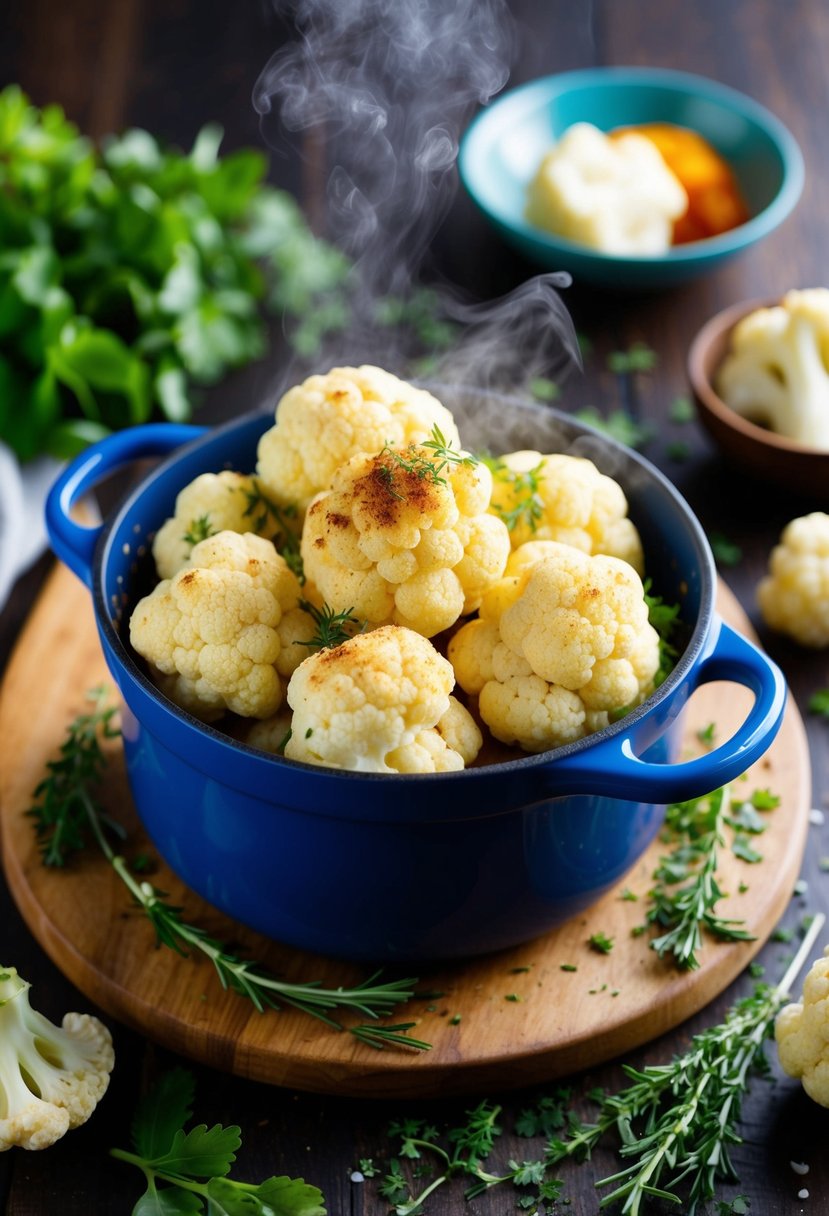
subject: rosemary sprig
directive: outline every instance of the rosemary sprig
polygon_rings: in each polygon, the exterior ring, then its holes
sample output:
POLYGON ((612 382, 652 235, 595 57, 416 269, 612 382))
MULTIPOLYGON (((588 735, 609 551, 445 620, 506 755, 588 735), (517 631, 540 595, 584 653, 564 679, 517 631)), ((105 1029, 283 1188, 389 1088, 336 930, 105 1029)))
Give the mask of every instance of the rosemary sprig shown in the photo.
POLYGON ((672 851, 662 858, 654 876, 657 883, 649 893, 650 905, 646 920, 667 930, 650 942, 660 957, 670 954, 682 969, 696 969, 699 965, 697 954, 702 945, 702 928, 724 941, 746 941, 753 940, 741 921, 719 917, 714 909, 723 895, 716 879, 720 848, 724 846, 723 831, 730 810, 729 787, 723 786, 707 795, 669 806, 666 813, 666 829, 678 842, 672 851))
POLYGON ((209 513, 207 513, 190 521, 188 529, 182 536, 182 540, 192 547, 204 540, 215 534, 214 530, 211 525, 209 513))
POLYGON ((299 605, 313 620, 317 628, 315 635, 309 640, 296 642, 295 644, 319 650, 333 648, 352 638, 355 632, 365 631, 367 621, 360 622, 353 614, 354 609, 350 608, 337 613, 326 602, 319 609, 308 601, 300 598, 299 605), (354 625, 356 629, 348 629, 354 625))
POLYGON ((783 979, 775 987, 758 983, 751 995, 737 1002, 728 1012, 724 1021, 695 1035, 688 1050, 665 1065, 650 1065, 640 1070, 624 1065, 624 1071, 633 1083, 619 1093, 603 1096, 595 1123, 574 1125, 567 1140, 553 1138, 547 1147, 546 1164, 550 1168, 569 1158, 584 1160, 608 1131, 615 1127, 621 1139, 620 1156, 633 1161, 626 1168, 596 1183, 597 1187, 615 1186, 612 1191, 601 1198, 600 1207, 623 1201, 623 1216, 639 1216, 642 1204, 650 1196, 681 1204, 676 1188, 689 1181, 686 1213, 693 1216, 699 1204, 713 1198, 718 1180, 736 1180, 729 1149, 742 1141, 738 1131, 742 1100, 752 1075, 767 1069, 764 1044, 771 1033, 776 1015, 789 998, 789 989, 805 963, 826 918, 821 914, 817 915, 783 979))
POLYGON ((260 534, 268 525, 274 528, 272 539, 277 550, 300 581, 301 586, 305 584, 304 568, 300 550, 300 542, 295 529, 299 514, 295 503, 291 503, 285 506, 280 506, 263 490, 261 483, 253 478, 251 490, 243 490, 247 505, 242 517, 251 517, 254 530, 260 534))
POLYGON ((442 432, 436 422, 431 431, 429 439, 422 442, 420 446, 432 452, 440 462, 435 470, 439 475, 446 466, 474 468, 479 462, 474 455, 461 452, 451 446, 442 432))
MULTIPOLYGON (((117 707, 107 704, 109 693, 105 686, 97 686, 86 694, 92 705, 90 711, 79 715, 71 722, 60 750, 60 758, 46 763, 47 774, 34 790, 35 805, 25 813, 33 818, 44 864, 51 867, 63 867, 72 854, 80 851, 86 846, 91 798, 90 789, 97 785, 107 764, 107 759, 100 740, 120 737, 120 731, 112 722, 117 707)), ((103 826, 122 839, 125 834, 122 826, 97 808, 95 812, 103 826)))
POLYGON ((528 528, 531 532, 535 531, 544 513, 544 504, 540 494, 540 479, 545 463, 543 459, 530 470, 519 472, 508 467, 500 457, 485 457, 484 461, 492 472, 494 480, 509 487, 513 505, 509 507, 493 504, 493 508, 506 525, 510 532, 520 525, 528 528))
MULTIPOLYGON (((64 866, 69 854, 86 847, 87 831, 155 930, 157 942, 186 958, 194 948, 210 960, 223 987, 249 999, 259 1012, 288 1005, 317 1018, 339 1031, 344 1027, 330 1015, 333 1010, 351 1010, 374 1020, 412 997, 418 981, 410 978, 380 982, 378 971, 352 988, 323 989, 318 982, 293 983, 275 978, 255 962, 238 957, 200 927, 183 920, 182 908, 165 901, 164 894, 150 883, 136 879, 124 857, 116 853, 107 837, 107 829, 123 839, 124 829, 102 812, 94 795, 107 763, 99 739, 117 737, 121 732, 111 724, 116 707, 106 705, 107 689, 98 687, 88 694, 93 703, 93 711, 79 716, 70 724, 60 760, 48 762, 48 776, 38 785, 34 797, 40 800, 28 813, 35 819, 36 832, 42 843, 42 857, 45 865, 64 866)), ((431 1045, 404 1034, 415 1023, 400 1023, 388 1026, 359 1025, 348 1029, 361 1041, 379 1049, 389 1044, 427 1051, 431 1045)))

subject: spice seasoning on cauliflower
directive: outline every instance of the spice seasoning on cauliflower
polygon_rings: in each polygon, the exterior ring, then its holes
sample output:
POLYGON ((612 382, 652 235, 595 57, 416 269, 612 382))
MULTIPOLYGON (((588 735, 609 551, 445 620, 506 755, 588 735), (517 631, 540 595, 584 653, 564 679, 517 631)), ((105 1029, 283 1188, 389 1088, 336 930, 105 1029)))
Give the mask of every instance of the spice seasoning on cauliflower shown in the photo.
POLYGON ((610 712, 638 704, 652 691, 660 659, 659 636, 649 622, 641 579, 627 563, 612 557, 587 555, 567 545, 547 543, 547 555, 506 578, 485 595, 479 620, 467 623, 452 637, 448 652, 461 688, 479 696, 479 714, 496 738, 532 753, 569 743, 608 724, 610 712))
POLYGON ((443 446, 439 456, 434 446, 385 447, 378 455, 356 455, 336 472, 330 489, 312 502, 306 517, 301 548, 305 571, 327 603, 337 610, 348 609, 371 626, 395 623, 431 637, 454 624, 460 616, 476 611, 485 590, 502 576, 510 546, 505 524, 487 512, 493 482, 489 470, 471 457, 443 446))
POLYGON ((636 527, 627 516, 628 503, 618 482, 603 474, 589 459, 561 454, 544 455, 530 450, 511 453, 489 462, 493 472, 493 487, 491 510, 507 524, 513 549, 531 540, 552 540, 571 545, 589 554, 600 553, 620 558, 642 573, 644 561, 641 543, 636 527))
POLYGON ((257 471, 269 494, 279 503, 295 502, 303 511, 317 493, 328 488, 337 469, 357 453, 376 453, 385 446, 403 447, 426 438, 436 424, 454 447, 461 445, 452 415, 435 397, 381 369, 368 365, 357 368, 335 368, 324 375, 316 374, 289 390, 277 404, 275 425, 263 435, 259 443, 257 471))
POLYGON ((526 215, 528 221, 566 239, 611 255, 661 254, 671 247, 674 223, 687 209, 688 195, 653 143, 642 135, 631 133, 610 137, 589 123, 576 123, 567 130, 544 158, 529 188, 526 215))
POLYGON ((829 371, 825 360, 829 338, 829 288, 788 291, 779 305, 754 311, 740 321, 732 332, 729 352, 716 375, 715 386, 722 400, 739 415, 804 445, 829 451, 829 371))
POLYGON ((87 1122, 107 1088, 114 1061, 111 1037, 107 1028, 95 1016, 67 1012, 60 1028, 30 1006, 29 987, 14 968, 0 968, 0 1153, 15 1146, 30 1150, 46 1149, 64 1135, 66 1131, 87 1122))
POLYGON ((164 580, 137 604, 130 621, 131 646, 159 672, 159 686, 170 699, 205 721, 215 720, 228 710, 243 716, 265 718, 276 712, 283 698, 282 678, 290 675, 306 655, 304 649, 294 644, 296 638, 311 638, 314 626, 310 617, 299 608, 300 583, 270 542, 254 535, 224 531, 195 545, 187 565, 170 580, 164 580))
POLYGON ((778 1014, 775 1025, 775 1036, 781 1066, 788 1075, 801 1079, 805 1091, 816 1103, 829 1108, 829 946, 822 957, 813 964, 805 979, 801 1002, 788 1004, 778 1014))
POLYGON ((757 591, 757 599, 764 619, 770 628, 788 634, 803 646, 821 648, 829 646, 829 515, 821 511, 792 520, 783 531, 780 542, 771 553, 768 575, 760 582, 757 591))
POLYGON ((284 749, 289 759, 364 772, 434 772, 461 769, 476 756, 482 740, 471 716, 451 695, 455 680, 451 665, 421 634, 390 624, 309 656, 293 674, 286 695, 293 712, 291 736, 284 749))

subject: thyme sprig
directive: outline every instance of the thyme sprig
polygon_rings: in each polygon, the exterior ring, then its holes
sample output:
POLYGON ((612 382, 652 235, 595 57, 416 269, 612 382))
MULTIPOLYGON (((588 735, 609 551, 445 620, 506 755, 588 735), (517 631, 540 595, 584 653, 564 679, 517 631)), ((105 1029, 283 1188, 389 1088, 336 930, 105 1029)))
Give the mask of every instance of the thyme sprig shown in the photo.
POLYGON ((744 922, 717 916, 716 907, 723 894, 716 878, 720 850, 725 843, 723 834, 730 810, 729 787, 723 786, 708 795, 670 805, 666 813, 666 830, 676 843, 670 853, 662 857, 654 876, 656 884, 649 893, 650 904, 646 920, 667 930, 649 943, 661 958, 669 953, 680 968, 692 970, 699 967, 697 952, 702 948, 702 929, 723 941, 751 941, 754 937, 744 929, 744 922))
POLYGON ((296 504, 292 503, 282 506, 274 501, 264 490, 260 482, 254 478, 251 482, 251 489, 243 491, 247 504, 243 517, 250 517, 255 531, 261 534, 268 526, 273 529, 272 540, 278 551, 299 580, 301 585, 305 584, 304 568, 300 550, 300 542, 296 530, 298 511, 296 504))
POLYGON ((204 540, 215 534, 211 524, 209 513, 206 513, 190 521, 188 529, 182 536, 182 540, 192 547, 204 540))
MULTIPOLYGON (((276 978, 256 962, 240 958, 203 929, 183 919, 183 909, 167 901, 162 891, 133 875, 125 858, 113 850, 107 832, 123 840, 125 830, 102 811, 95 796, 107 763, 100 739, 118 737, 120 732, 112 723, 117 708, 107 704, 108 690, 99 686, 89 694, 93 709, 72 720, 59 759, 48 763, 48 774, 35 790, 36 803, 28 813, 33 817, 45 865, 64 866, 70 854, 85 848, 89 834, 154 929, 158 943, 186 958, 195 949, 211 961, 222 987, 250 1000, 258 1011, 289 1006, 315 1017, 338 1031, 344 1027, 330 1015, 336 1010, 354 1011, 373 1020, 413 997, 418 980, 409 978, 381 982, 379 971, 353 987, 323 988, 318 981, 293 983, 276 978)), ((364 1024, 347 1028, 358 1040, 378 1049, 392 1045, 427 1051, 431 1045, 405 1034, 415 1023, 399 1023, 391 1026, 364 1024)))
POLYGON ((447 479, 442 475, 445 469, 452 467, 473 467, 480 462, 476 456, 456 450, 450 445, 438 424, 434 424, 428 439, 417 444, 411 443, 403 453, 387 444, 379 453, 382 460, 377 469, 377 473, 389 493, 398 500, 405 501, 405 495, 399 493, 395 487, 394 465, 419 480, 425 480, 434 485, 448 485, 447 479), (429 456, 422 455, 423 450, 430 452, 429 456))
POLYGON ((508 486, 511 496, 512 506, 508 507, 494 502, 492 507, 506 525, 510 533, 520 526, 528 528, 531 532, 535 531, 544 514, 544 504, 540 492, 540 480, 545 464, 544 458, 531 469, 522 472, 511 469, 501 457, 485 457, 484 461, 492 473, 495 481, 508 486))
POLYGON ((649 1065, 640 1070, 623 1066, 632 1084, 618 1093, 603 1096, 595 1123, 574 1125, 567 1139, 553 1138, 547 1147, 546 1164, 552 1168, 567 1159, 585 1160, 606 1133, 615 1127, 621 1139, 620 1155, 631 1162, 626 1168, 596 1183, 597 1187, 614 1186, 612 1191, 601 1198, 600 1208, 622 1201, 624 1216, 639 1216, 643 1202, 650 1196, 682 1204, 676 1189, 688 1183, 687 1214, 693 1216, 699 1204, 713 1198, 717 1182, 737 1179, 729 1149, 742 1142, 738 1130, 742 1101, 752 1075, 768 1069, 764 1045, 772 1031, 775 1017, 789 997, 789 990, 808 958, 826 917, 817 915, 783 979, 775 988, 762 983, 729 1010, 723 1022, 694 1035, 688 1050, 665 1065, 649 1065))
POLYGON ((313 620, 316 626, 316 632, 311 639, 296 642, 295 644, 318 650, 333 648, 352 638, 356 632, 364 631, 368 624, 353 615, 353 607, 337 612, 325 602, 320 609, 305 599, 299 599, 299 605, 313 620))

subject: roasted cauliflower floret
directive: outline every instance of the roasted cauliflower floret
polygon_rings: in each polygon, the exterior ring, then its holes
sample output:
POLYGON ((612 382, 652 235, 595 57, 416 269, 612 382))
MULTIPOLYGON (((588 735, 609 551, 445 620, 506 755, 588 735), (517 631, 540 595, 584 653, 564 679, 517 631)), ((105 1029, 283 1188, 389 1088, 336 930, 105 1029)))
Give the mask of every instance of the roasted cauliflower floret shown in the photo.
POLYGON ((306 653, 294 643, 297 636, 308 636, 308 625, 299 607, 300 583, 270 542, 254 535, 225 531, 196 544, 187 565, 170 580, 164 580, 137 604, 130 621, 130 639, 135 650, 145 658, 159 676, 159 686, 169 698, 204 721, 214 720, 228 710, 245 717, 268 718, 278 709, 283 697, 282 677, 288 677, 306 653))
POLYGON ((455 683, 451 665, 422 635, 398 626, 385 626, 308 657, 292 676, 286 696, 293 712, 291 737, 285 747, 285 756, 310 763, 366 772, 433 772, 460 769, 477 754, 481 738, 470 715, 450 695, 455 683))
POLYGON ((374 455, 356 455, 336 472, 331 488, 313 501, 306 516, 301 548, 305 571, 327 603, 337 610, 349 609, 372 626, 397 623, 430 637, 454 624, 460 616, 476 610, 486 589, 501 577, 509 551, 509 535, 503 522, 487 513, 493 483, 488 468, 457 451, 448 462, 427 447, 412 445, 405 448, 387 448, 374 455))
POLYGON ((805 1092, 817 1103, 829 1108, 829 947, 823 957, 813 964, 805 979, 801 1002, 789 1004, 781 1010, 776 1019, 775 1034, 780 1063, 786 1074, 801 1079, 805 1092))
POLYGON ((451 413, 427 391, 419 389, 376 367, 338 368, 313 376, 287 391, 276 406, 275 425, 260 438, 257 472, 272 498, 280 504, 295 502, 303 511, 316 493, 328 488, 337 469, 357 453, 378 453, 386 444, 400 448, 427 438, 436 424, 452 445, 459 446, 459 437, 451 413))
POLYGON ((768 575, 759 583, 757 598, 764 619, 771 628, 788 634, 803 646, 821 648, 829 646, 829 515, 821 511, 792 520, 783 531, 780 542, 771 553, 768 575))
POLYGON ((571 545, 589 554, 599 553, 621 558, 642 574, 644 561, 641 543, 636 527, 627 516, 628 504, 623 491, 616 481, 600 472, 591 460, 560 454, 545 455, 528 450, 511 453, 494 461, 491 510, 507 524, 513 549, 531 540, 550 540, 571 545))
POLYGON ((459 683, 466 693, 478 695, 480 716, 497 739, 533 753, 566 744, 608 724, 610 712, 639 704, 652 690, 660 659, 658 635, 650 624, 641 579, 626 562, 602 555, 591 557, 567 545, 547 543, 547 556, 524 565, 519 574, 508 575, 485 595, 480 619, 466 624, 452 637, 448 652, 459 683))
POLYGON ((115 1060, 109 1030, 96 1018, 87 1014, 66 1013, 59 1028, 30 1006, 28 993, 30 987, 13 968, 0 968, 0 1152, 16 1146, 31 1150, 45 1149, 64 1135, 66 1131, 86 1122, 107 1089, 115 1060))
MULTIPOLYGON (((153 553, 159 578, 170 578, 187 563, 194 545, 210 536, 226 530, 242 533, 261 531, 254 523, 252 502, 255 498, 255 481, 253 477, 230 471, 217 473, 203 473, 186 486, 177 496, 174 515, 166 520, 157 533, 153 543, 153 553)), ((275 530, 266 528, 261 530, 263 535, 269 535, 275 530)))

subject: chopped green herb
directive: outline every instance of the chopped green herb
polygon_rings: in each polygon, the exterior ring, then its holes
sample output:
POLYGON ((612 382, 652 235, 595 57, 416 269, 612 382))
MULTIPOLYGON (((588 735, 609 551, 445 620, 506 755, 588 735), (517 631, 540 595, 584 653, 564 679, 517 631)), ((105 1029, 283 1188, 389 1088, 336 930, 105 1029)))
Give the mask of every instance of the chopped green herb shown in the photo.
POLYGON ((760 979, 765 973, 765 967, 761 964, 757 962, 752 962, 748 969, 750 977, 754 979, 760 979))
POLYGON ((777 927, 771 935, 771 940, 775 942, 789 943, 794 939, 795 933, 793 929, 782 927, 777 927))
POLYGON ((292 728, 288 728, 284 735, 277 745, 276 750, 277 754, 284 755, 286 745, 290 740, 292 736, 292 728))
POLYGON ((748 836, 737 834, 734 838, 732 844, 732 851, 735 856, 749 863, 754 864, 761 862, 764 856, 753 847, 748 836))
POLYGON ((454 1014, 449 1020, 449 1025, 459 1025, 462 1019, 462 1015, 458 1014, 454 1014))
POLYGON ((675 440, 670 442, 666 446, 666 453, 669 459, 677 463, 682 463, 688 460, 691 453, 691 448, 687 441, 681 440, 675 440))
POLYGON ((492 509, 500 516, 511 533, 520 525, 534 532, 544 513, 544 502, 540 493, 541 486, 540 479, 545 463, 543 459, 531 469, 523 472, 513 470, 500 458, 485 457, 483 461, 491 471, 495 482, 509 487, 510 504, 493 503, 492 509))
POLYGON ((805 896, 808 890, 808 882, 804 879, 798 879, 794 886, 793 892, 794 896, 801 898, 805 896))
POLYGON ((625 888, 622 892, 619 898, 623 901, 630 902, 638 902, 639 896, 628 888, 625 888))
POLYGON ((607 360, 608 371, 618 374, 627 374, 639 372, 650 372, 655 368, 658 362, 658 355, 642 341, 635 341, 627 351, 616 351, 609 354, 607 360))
POLYGON ((625 410, 619 409, 612 410, 607 416, 603 416, 595 407, 586 407, 575 412, 573 416, 578 420, 586 423, 620 443, 634 449, 641 449, 654 437, 652 428, 633 419, 625 410))
POLYGON ((685 396, 681 396, 674 399, 669 408, 669 417, 671 421, 677 424, 685 424, 694 420, 696 416, 696 410, 693 403, 689 397, 685 396))
POLYGON ((312 737, 313 733, 313 728, 309 727, 307 729, 305 733, 305 739, 312 737))
POLYGON ((743 894, 747 892, 750 889, 748 884, 744 881, 741 880, 738 886, 738 893, 743 894))
POLYGON ((822 872, 829 872, 829 856, 823 856, 819 859, 818 864, 819 870, 822 872))
POLYGON ((607 954, 612 951, 614 943, 614 939, 600 931, 590 936, 588 943, 593 950, 600 953, 607 954))
POLYGON ((184 542, 192 547, 204 540, 215 534, 211 526, 209 514, 204 514, 190 522, 187 532, 181 537, 184 542))
POLYGON ((579 968, 575 965, 571 964, 560 964, 560 970, 566 972, 576 972, 579 968))
POLYGON ((367 1178, 371 1178, 376 1176, 379 1171, 375 1165, 372 1158, 359 1159, 359 1171, 367 1178))
POLYGON ((755 810, 762 811, 776 809, 780 804, 780 796, 772 793, 767 789, 760 789, 753 792, 750 799, 751 804, 755 810))
POLYGON ((509 1002, 516 1003, 520 1002, 524 999, 518 994, 515 993, 505 994, 505 1000, 509 1002))
POLYGON ((517 974, 529 972, 532 968, 529 966, 520 966, 509 969, 511 974, 517 974))
POLYGON ((709 537, 712 551, 718 564, 728 567, 734 567, 741 562, 743 555, 742 549, 720 532, 712 532, 709 537))
POLYGON ((823 689, 814 693, 810 698, 808 704, 808 709, 810 713, 823 716, 829 719, 829 689, 823 689))
POLYGON ((529 390, 533 397, 540 401, 553 401, 559 398, 561 390, 557 384, 548 378, 542 377, 538 377, 530 381, 529 390))
POLYGON ((710 721, 706 727, 699 729, 696 733, 700 742, 709 745, 713 743, 715 739, 716 729, 716 725, 714 721, 710 721))

